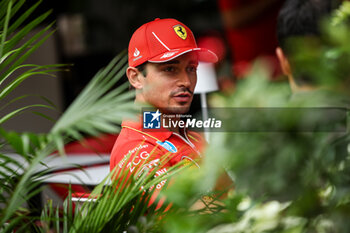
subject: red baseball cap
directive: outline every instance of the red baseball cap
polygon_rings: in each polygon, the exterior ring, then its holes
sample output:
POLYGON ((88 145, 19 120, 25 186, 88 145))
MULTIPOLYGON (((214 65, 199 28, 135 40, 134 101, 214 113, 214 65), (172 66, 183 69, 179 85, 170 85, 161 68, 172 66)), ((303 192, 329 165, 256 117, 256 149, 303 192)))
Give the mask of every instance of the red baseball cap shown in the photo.
POLYGON ((169 61, 188 52, 195 51, 198 55, 200 61, 216 63, 218 60, 216 54, 205 48, 198 48, 192 31, 184 24, 174 19, 158 19, 158 18, 153 21, 147 23, 138 28, 133 34, 129 43, 128 55, 129 66, 135 67, 145 62, 160 63, 169 61))

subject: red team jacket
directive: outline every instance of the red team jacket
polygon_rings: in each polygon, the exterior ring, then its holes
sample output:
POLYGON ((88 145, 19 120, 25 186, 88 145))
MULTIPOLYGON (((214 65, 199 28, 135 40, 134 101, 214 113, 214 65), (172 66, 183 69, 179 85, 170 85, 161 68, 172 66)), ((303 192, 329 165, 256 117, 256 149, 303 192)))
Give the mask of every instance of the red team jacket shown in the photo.
MULTIPOLYGON (((117 166, 128 170, 128 174, 138 176, 146 167, 151 168, 159 165, 156 176, 166 173, 168 168, 185 159, 199 167, 198 160, 201 156, 201 153, 206 143, 203 137, 199 134, 195 132, 185 132, 185 138, 178 134, 165 129, 161 131, 145 131, 142 127, 141 122, 123 121, 121 133, 117 139, 112 151, 110 161, 110 170, 113 170, 117 166), (167 159, 161 164, 163 156, 167 154, 167 159)), ((157 190, 161 189, 165 183, 164 181, 155 186, 157 190)))

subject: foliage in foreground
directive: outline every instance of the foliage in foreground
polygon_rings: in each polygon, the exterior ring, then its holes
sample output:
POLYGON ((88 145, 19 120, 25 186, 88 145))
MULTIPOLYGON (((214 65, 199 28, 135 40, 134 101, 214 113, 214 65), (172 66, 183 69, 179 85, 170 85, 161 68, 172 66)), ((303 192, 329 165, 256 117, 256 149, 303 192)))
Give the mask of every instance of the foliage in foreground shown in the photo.
POLYGON ((305 74, 314 79, 317 85, 314 90, 292 94, 287 83, 272 83, 268 81, 270 75, 264 66, 257 64, 251 74, 237 86, 235 93, 230 96, 215 95, 211 102, 213 106, 227 108, 224 115, 229 124, 225 124, 224 132, 213 133, 204 163, 199 174, 187 173, 180 177, 177 188, 170 188, 167 196, 183 210, 178 214, 171 214, 166 218, 165 232, 206 232, 210 233, 249 232, 350 232, 350 178, 349 133, 347 125, 350 100, 348 83, 350 79, 350 47, 348 41, 350 37, 350 27, 345 21, 336 25, 324 24, 324 34, 318 43, 296 38, 292 42, 296 51, 291 58, 297 74, 305 74), (205 211, 200 214, 188 210, 183 203, 188 203, 195 194, 202 193, 213 187, 221 172, 223 166, 233 179, 235 188, 226 198, 214 200, 221 207, 205 211), (331 122, 332 129, 325 127, 334 116, 328 110, 337 110, 343 120, 331 122), (318 115, 317 110, 329 115, 318 115))
MULTIPOLYGON (((63 152, 64 145, 71 140, 81 140, 85 135, 97 136, 102 133, 116 133, 119 128, 122 118, 134 113, 134 108, 132 101, 134 93, 126 91, 128 87, 127 83, 116 88, 112 88, 124 74, 126 65, 126 58, 125 53, 121 53, 105 68, 98 72, 86 88, 56 123, 48 134, 18 133, 0 129, 1 136, 0 167, 0 226, 2 232, 29 232, 38 231, 37 227, 40 216, 35 206, 26 207, 25 203, 41 191, 42 178, 51 172, 53 168, 49 168, 38 171, 37 168, 44 158, 56 151, 63 152), (12 157, 13 153, 17 154, 19 158, 12 157)), ((7 106, 28 96, 21 96, 12 100, 4 99, 7 95, 25 80, 35 75, 52 76, 52 72, 57 71, 61 65, 49 65, 45 66, 25 64, 26 58, 42 44, 52 33, 47 33, 53 25, 49 25, 33 36, 28 38, 25 37, 51 13, 49 11, 27 23, 28 19, 39 5, 40 1, 28 9, 22 14, 18 14, 23 8, 25 0, 1 0, 0 5, 0 100, 2 104, 1 108, 6 113, 0 117, 1 124, 24 111, 35 107, 54 108, 49 101, 47 105, 35 104, 23 107, 14 111, 6 111, 7 106)), ((58 220, 63 222, 66 218, 58 220)), ((64 226, 69 226, 65 221, 64 226)))

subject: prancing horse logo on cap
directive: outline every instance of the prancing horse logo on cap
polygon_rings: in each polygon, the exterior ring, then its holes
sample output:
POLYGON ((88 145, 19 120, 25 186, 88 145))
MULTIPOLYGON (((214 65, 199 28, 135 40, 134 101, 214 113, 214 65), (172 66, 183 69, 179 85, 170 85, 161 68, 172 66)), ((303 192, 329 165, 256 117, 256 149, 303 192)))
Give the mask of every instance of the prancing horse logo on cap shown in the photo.
POLYGON ((180 25, 176 25, 172 28, 174 28, 174 30, 178 36, 184 40, 187 38, 187 33, 184 27, 180 25))

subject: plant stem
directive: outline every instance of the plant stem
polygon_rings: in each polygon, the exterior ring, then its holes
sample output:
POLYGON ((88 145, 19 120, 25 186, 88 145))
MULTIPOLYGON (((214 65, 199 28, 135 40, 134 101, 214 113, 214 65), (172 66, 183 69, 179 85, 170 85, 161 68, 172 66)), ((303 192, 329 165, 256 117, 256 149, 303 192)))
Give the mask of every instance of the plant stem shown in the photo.
POLYGON ((3 49, 5 43, 7 31, 10 17, 11 13, 12 5, 12 0, 11 0, 8 5, 6 17, 4 25, 4 29, 2 35, 0 47, 0 58, 2 57, 3 49))

